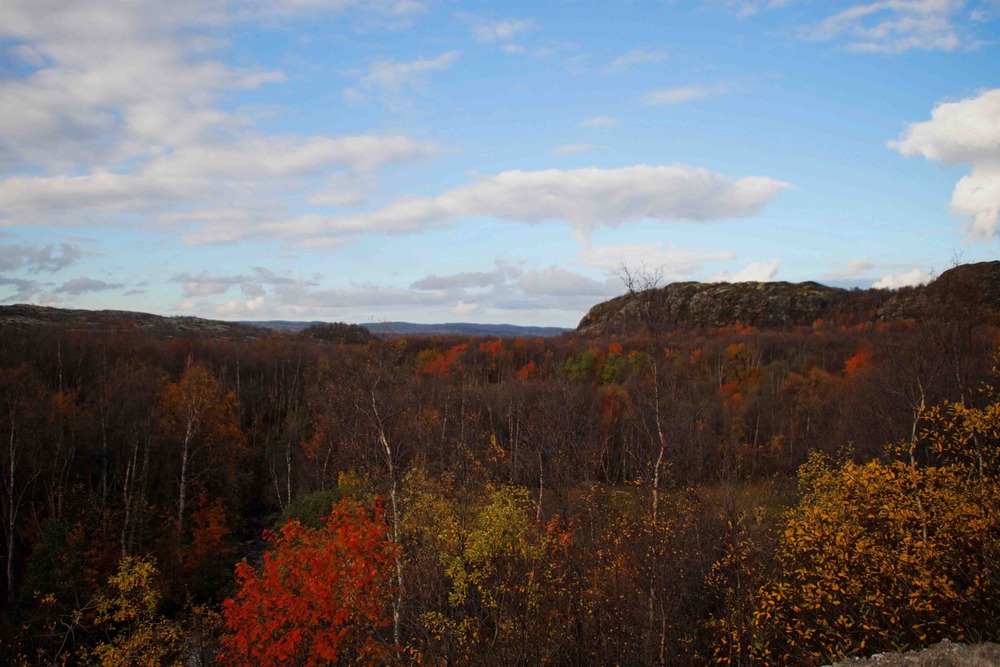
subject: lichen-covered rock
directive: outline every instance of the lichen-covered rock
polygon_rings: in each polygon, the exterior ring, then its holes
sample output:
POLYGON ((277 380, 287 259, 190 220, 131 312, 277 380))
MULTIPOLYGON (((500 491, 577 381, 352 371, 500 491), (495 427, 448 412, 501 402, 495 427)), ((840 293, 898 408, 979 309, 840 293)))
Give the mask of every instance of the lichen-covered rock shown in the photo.
POLYGON ((856 658, 836 663, 832 667, 983 667, 1000 667, 1000 645, 989 643, 967 646, 945 640, 929 648, 902 653, 886 654, 879 654, 866 658, 856 658))

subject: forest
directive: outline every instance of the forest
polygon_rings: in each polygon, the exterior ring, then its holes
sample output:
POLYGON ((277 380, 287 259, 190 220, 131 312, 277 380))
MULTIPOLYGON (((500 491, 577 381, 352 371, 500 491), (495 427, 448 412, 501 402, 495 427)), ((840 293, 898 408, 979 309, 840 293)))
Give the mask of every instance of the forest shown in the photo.
POLYGON ((947 308, 938 317, 824 320, 793 326, 665 326, 650 315, 622 333, 571 333, 552 338, 360 335, 348 326, 262 336, 162 335, 136 330, 88 330, 56 325, 0 328, 1 661, 6 664, 193 665, 572 665, 825 664, 842 657, 928 646, 941 640, 975 642, 1000 640, 1000 398, 996 364, 1000 330, 992 316, 947 308))

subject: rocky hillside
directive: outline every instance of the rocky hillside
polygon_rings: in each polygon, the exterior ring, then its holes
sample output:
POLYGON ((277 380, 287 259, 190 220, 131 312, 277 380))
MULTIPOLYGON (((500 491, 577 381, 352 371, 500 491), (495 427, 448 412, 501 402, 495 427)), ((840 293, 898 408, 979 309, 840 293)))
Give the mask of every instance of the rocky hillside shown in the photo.
POLYGON ((666 329, 685 327, 721 327, 739 324, 762 328, 779 328, 810 325, 819 319, 840 324, 909 318, 975 319, 996 318, 1000 313, 1000 261, 956 266, 925 286, 895 290, 847 290, 809 282, 798 283, 778 282, 710 283, 683 282, 618 297, 594 306, 580 322, 578 332, 588 334, 609 334, 637 330, 647 318, 666 329))
POLYGON ((41 327, 57 327, 64 330, 111 332, 140 331, 169 338, 179 337, 194 333, 220 338, 238 339, 263 337, 270 334, 270 330, 244 324, 204 319, 195 317, 166 317, 145 313, 109 310, 97 311, 65 309, 23 304, 8 306, 0 306, 0 326, 25 329, 41 327))

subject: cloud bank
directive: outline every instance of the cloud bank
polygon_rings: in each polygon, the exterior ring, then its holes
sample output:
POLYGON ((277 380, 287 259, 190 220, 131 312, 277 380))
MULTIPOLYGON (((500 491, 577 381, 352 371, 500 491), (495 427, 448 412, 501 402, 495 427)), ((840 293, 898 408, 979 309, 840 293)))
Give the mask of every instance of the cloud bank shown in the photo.
MULTIPOLYGON (((767 177, 753 176, 734 179, 700 168, 685 165, 657 166, 639 165, 616 169, 588 168, 573 170, 509 171, 479 179, 471 184, 448 190, 434 197, 409 197, 361 215, 339 217, 307 216, 285 221, 267 230, 271 233, 284 233, 329 240, 362 232, 404 233, 449 224, 457 219, 479 217, 529 224, 560 222, 568 224, 579 239, 584 240, 598 227, 616 228, 624 224, 643 220, 705 222, 753 216, 789 185, 767 177)), ((233 228, 233 235, 243 231, 233 228)))
MULTIPOLYGON (((421 13, 424 4, 415 0, 308 0, 228 1, 175 0, 168 10, 151 11, 149 5, 123 0, 94 0, 70 4, 56 0, 11 0, 0 5, 0 38, 4 57, 13 59, 12 75, 0 80, 0 226, 134 226, 173 234, 180 229, 202 229, 206 239, 222 239, 210 229, 217 224, 247 227, 250 233, 261 222, 284 218, 300 200, 319 207, 361 203, 364 193, 338 191, 336 187, 352 180, 370 185, 380 169, 411 160, 424 160, 440 153, 440 146, 396 132, 333 136, 265 133, 251 113, 231 105, 232 94, 281 84, 289 78, 283 71, 230 65, 221 60, 230 30, 246 23, 278 25, 283 21, 307 19, 324 12, 350 15, 367 26, 392 27, 421 13)), ((364 86, 385 94, 406 90, 421 73, 448 66, 458 55, 452 52, 412 63, 376 62, 361 79, 364 86)))

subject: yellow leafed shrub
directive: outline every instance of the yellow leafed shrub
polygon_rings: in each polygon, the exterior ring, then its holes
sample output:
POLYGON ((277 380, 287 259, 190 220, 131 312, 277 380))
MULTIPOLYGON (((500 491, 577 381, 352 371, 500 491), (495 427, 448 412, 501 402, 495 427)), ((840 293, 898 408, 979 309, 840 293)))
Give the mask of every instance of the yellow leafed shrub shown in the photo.
POLYGON ((760 590, 754 618, 755 659, 763 663, 810 664, 842 656, 930 644, 941 639, 996 639, 1000 622, 1000 487, 998 481, 1000 406, 994 395, 987 407, 979 409, 960 404, 948 404, 920 412, 914 438, 887 448, 885 462, 836 463, 817 453, 800 469, 800 502, 789 512, 777 555, 776 576, 760 590))

